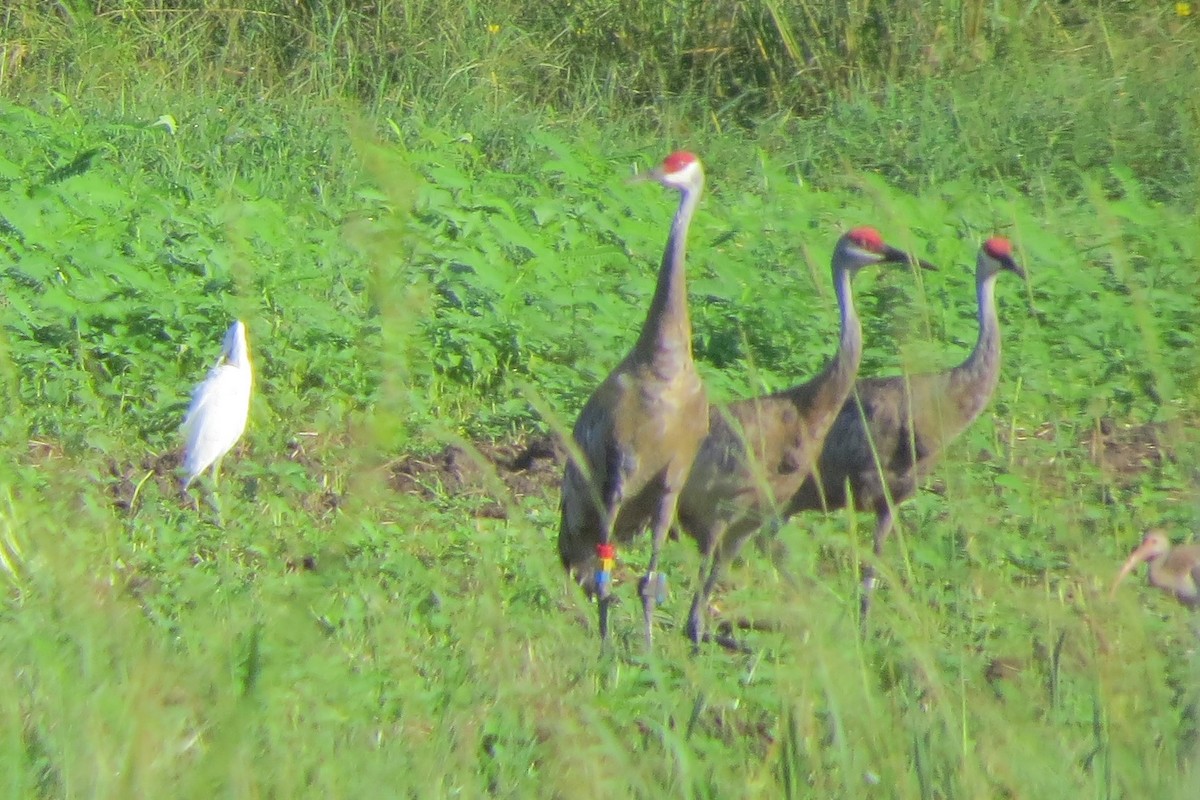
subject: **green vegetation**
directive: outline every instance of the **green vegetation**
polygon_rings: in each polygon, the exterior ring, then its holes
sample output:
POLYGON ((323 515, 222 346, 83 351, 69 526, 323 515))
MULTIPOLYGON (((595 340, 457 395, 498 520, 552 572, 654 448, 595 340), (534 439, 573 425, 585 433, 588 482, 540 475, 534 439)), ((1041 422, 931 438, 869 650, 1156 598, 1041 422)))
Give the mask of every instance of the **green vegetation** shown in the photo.
POLYGON ((1196 638, 1181 608, 1137 585, 1109 600, 1106 585, 1146 525, 1168 524, 1178 538, 1198 521, 1200 101, 1194 90, 1200 23, 1172 3, 856 2, 524 3, 106 2, 17 0, 0 11, 0 441, 0 666, 12 690, 0 694, 0 795, 15 797, 371 796, 1002 797, 1193 798, 1199 783, 1196 638), (953 447, 889 544, 866 638, 854 619, 858 559, 868 552, 868 518, 800 516, 781 529, 787 552, 747 554, 719 594, 724 616, 775 620, 780 630, 748 634, 756 654, 690 653, 681 630, 698 558, 685 542, 667 548, 673 595, 661 611, 656 653, 642 653, 632 586, 644 550, 623 553, 615 656, 599 659, 592 610, 557 566, 555 465, 517 473, 501 455, 569 423, 592 388, 631 344, 644 313, 675 198, 624 178, 681 145, 701 154, 710 180, 689 244, 689 282, 698 361, 716 399, 744 396, 810 376, 832 352, 837 328, 827 268, 831 244, 848 225, 867 223, 942 266, 938 273, 865 272, 854 286, 867 333, 863 375, 956 364, 974 340, 973 255, 985 235, 1012 237, 1030 282, 999 281, 1005 368, 989 410, 953 447), (219 489, 225 527, 177 495, 178 425, 233 316, 248 322, 257 386, 245 442, 226 459, 219 489))

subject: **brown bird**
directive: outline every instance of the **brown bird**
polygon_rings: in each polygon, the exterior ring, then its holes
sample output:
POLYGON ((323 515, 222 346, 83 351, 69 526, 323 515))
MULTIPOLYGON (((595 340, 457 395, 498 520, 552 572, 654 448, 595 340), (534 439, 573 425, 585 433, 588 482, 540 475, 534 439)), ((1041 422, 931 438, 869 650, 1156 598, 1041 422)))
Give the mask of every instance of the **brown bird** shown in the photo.
MULTIPOLYGON (((976 272, 979 330, 976 346, 963 363, 947 371, 909 376, 904 375, 859 379, 828 434, 812 474, 786 506, 784 518, 803 510, 832 510, 846 507, 851 497, 856 510, 876 513, 873 550, 876 560, 893 525, 894 506, 914 495, 919 480, 929 472, 945 447, 974 421, 985 408, 997 384, 1001 357, 1001 337, 994 296, 995 279, 1001 271, 1010 271, 1023 278, 1026 272, 1013 260, 1010 241, 995 236, 985 242, 978 253, 976 272)), ((874 566, 866 563, 862 568, 861 619, 866 617, 875 580, 874 566)))
POLYGON ((1141 543, 1131 554, 1121 569, 1113 583, 1110 594, 1114 595, 1121 581, 1141 563, 1148 563, 1148 584, 1173 594, 1176 600, 1190 609, 1200 608, 1200 544, 1189 544, 1172 547, 1165 531, 1161 529, 1150 529, 1141 543))
POLYGON ((854 384, 862 353, 862 332, 851 294, 851 279, 860 268, 881 263, 930 265, 886 244, 875 229, 861 226, 844 234, 837 242, 832 255, 832 277, 840 313, 840 347, 821 373, 806 383, 762 397, 746 400, 710 410, 709 435, 705 438, 680 499, 678 515, 681 529, 695 540, 703 556, 699 583, 688 618, 687 633, 695 645, 702 640, 708 600, 723 567, 734 558, 746 540, 768 520, 776 519, 780 506, 788 501, 809 474, 824 439, 854 384))
POLYGON ((703 189, 704 177, 700 161, 691 153, 676 151, 646 177, 679 191, 681 196, 664 253, 651 305, 636 345, 588 399, 574 427, 572 436, 585 463, 570 459, 563 475, 558 547, 562 563, 590 595, 598 596, 600 638, 607 639, 614 542, 626 543, 649 524, 654 538, 648 571, 640 582, 647 646, 651 642, 652 614, 661 579, 657 573, 661 547, 675 519, 677 500, 707 428, 708 402, 693 361, 684 269, 686 234, 703 189))

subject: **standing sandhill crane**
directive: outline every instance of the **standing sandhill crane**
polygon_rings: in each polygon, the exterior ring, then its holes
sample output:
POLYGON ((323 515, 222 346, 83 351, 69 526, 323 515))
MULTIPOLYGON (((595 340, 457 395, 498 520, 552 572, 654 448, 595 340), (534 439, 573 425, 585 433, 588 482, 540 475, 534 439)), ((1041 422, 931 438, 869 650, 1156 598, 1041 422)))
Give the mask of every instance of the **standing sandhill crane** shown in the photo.
POLYGON ((876 229, 860 226, 844 234, 835 245, 832 258, 832 275, 840 316, 841 333, 838 350, 820 374, 803 384, 762 397, 737 402, 724 409, 712 408, 709 429, 679 501, 679 526, 695 540, 703 555, 700 582, 688 617, 687 634, 695 645, 701 643, 708 600, 723 567, 733 559, 747 538, 775 515, 808 476, 826 434, 853 387, 862 354, 862 332, 851 294, 851 278, 862 267, 882 263, 930 265, 886 244, 876 229))
POLYGON ((573 438, 585 463, 570 459, 563 476, 558 548, 563 565, 590 594, 598 597, 600 638, 606 640, 615 542, 628 542, 649 523, 653 534, 652 553, 647 573, 640 582, 647 647, 651 644, 653 610, 662 577, 657 574, 661 547, 675 518, 677 499, 707 428, 708 402, 693 361, 684 271, 686 234, 703 189, 704 177, 700 162, 688 151, 671 154, 645 177, 680 192, 681 197, 658 273, 656 289, 642 330, 634 347, 589 398, 573 428, 573 438))
POLYGON ((1148 583, 1152 586, 1171 593, 1183 605, 1194 610, 1200 608, 1200 544, 1179 545, 1172 548, 1166 532, 1160 529, 1150 529, 1141 544, 1133 551, 1113 582, 1111 594, 1115 594, 1119 583, 1143 561, 1149 564, 1148 583))
POLYGON ((225 334, 221 356, 204 381, 196 387, 182 428, 185 438, 183 468, 185 475, 182 485, 184 492, 205 469, 213 467, 214 487, 218 479, 221 460, 242 436, 247 422, 253 378, 245 326, 242 321, 236 319, 225 334))
MULTIPOLYGON (((1010 241, 995 236, 984 243, 977 257, 976 278, 979 330, 976 346, 963 363, 945 372, 859 379, 828 434, 813 473, 785 508, 785 517, 804 510, 829 510, 847 507, 849 492, 856 510, 876 513, 873 552, 877 560, 893 524, 894 506, 914 495, 919 479, 930 470, 943 449, 975 420, 988 403, 998 381, 1001 351, 1001 337, 994 297, 995 276, 1006 270, 1025 278, 1025 272, 1013 259, 1010 241)), ((862 567, 863 594, 859 611, 865 621, 875 580, 875 568, 869 563, 862 567)))

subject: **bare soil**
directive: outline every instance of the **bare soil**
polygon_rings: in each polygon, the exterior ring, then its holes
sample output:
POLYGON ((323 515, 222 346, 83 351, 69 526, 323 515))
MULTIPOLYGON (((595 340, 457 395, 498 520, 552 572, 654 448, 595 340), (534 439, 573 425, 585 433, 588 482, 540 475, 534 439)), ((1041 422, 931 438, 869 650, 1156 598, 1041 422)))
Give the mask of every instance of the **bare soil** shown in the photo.
MULTIPOLYGON (((567 452, 557 437, 550 435, 529 435, 506 440, 474 442, 466 446, 448 445, 431 454, 403 454, 388 465, 388 482, 393 490, 433 501, 477 499, 471 511, 480 518, 506 519, 516 505, 526 498, 545 498, 552 503, 557 496, 567 452)), ((1145 471, 1160 467, 1174 457, 1167 425, 1160 423, 1129 425, 1105 418, 1080 438, 1080 445, 1118 486, 1133 487, 1145 471)), ((140 486, 149 480, 157 483, 162 494, 178 493, 181 505, 189 502, 178 490, 179 451, 148 453, 135 462, 107 460, 104 470, 113 504, 125 513, 134 513, 140 486)), ((60 447, 53 442, 30 441, 28 456, 31 463, 44 463, 65 457, 60 447)), ((297 445, 286 456, 315 472, 321 469, 319 458, 297 445)), ((336 510, 342 498, 328 492, 312 499, 316 512, 336 510)), ((242 456, 235 452, 230 457, 235 461, 242 456)))
POLYGON ((415 494, 431 500, 447 496, 480 498, 481 502, 475 514, 482 517, 507 518, 509 506, 526 497, 551 497, 557 492, 566 458, 565 450, 555 437, 542 435, 512 441, 476 442, 470 449, 455 445, 449 445, 429 456, 408 455, 398 460, 390 470, 390 482, 395 491, 415 494))
POLYGON ((1135 484, 1140 475, 1148 469, 1160 467, 1169 457, 1162 444, 1168 435, 1167 426, 1162 423, 1149 423, 1138 425, 1120 425, 1110 418, 1103 418, 1083 442, 1088 447, 1093 461, 1110 475, 1115 482, 1127 488, 1135 484))

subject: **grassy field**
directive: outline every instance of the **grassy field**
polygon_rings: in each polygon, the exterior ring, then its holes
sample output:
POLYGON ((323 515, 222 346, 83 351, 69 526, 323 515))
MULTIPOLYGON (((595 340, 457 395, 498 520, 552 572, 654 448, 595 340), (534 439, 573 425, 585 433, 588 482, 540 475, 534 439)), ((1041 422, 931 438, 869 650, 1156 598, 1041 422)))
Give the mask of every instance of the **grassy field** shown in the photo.
POLYGON ((0 671, 0 795, 12 797, 647 797, 1194 798, 1200 782, 1196 623, 1167 598, 1132 582, 1110 600, 1107 584, 1148 525, 1186 539, 1200 519, 1200 267, 1200 103, 1193 87, 1200 32, 1187 4, 761 3, 648 4, 577 0, 556 13, 509 1, 445 10, 436 3, 18 3, 0 13, 0 441, 0 671), (989 234, 1010 236, 1030 279, 998 281, 1005 364, 992 402, 904 511, 884 559, 867 635, 856 622, 857 562, 869 552, 870 519, 845 513, 796 517, 778 533, 784 548, 748 551, 717 592, 721 616, 771 620, 778 630, 749 632, 752 655, 691 651, 681 631, 699 559, 688 542, 671 543, 665 555, 671 586, 653 654, 642 649, 634 584, 649 548, 630 548, 618 571, 615 653, 600 658, 593 609, 561 573, 555 548, 560 457, 552 441, 637 336, 676 199, 655 186, 625 181, 679 146, 701 155, 709 184, 691 235, 688 272, 696 355, 713 398, 726 401, 808 378, 835 349, 837 320, 827 261, 838 234, 862 223, 941 266, 937 273, 865 271, 854 284, 866 336, 862 375, 944 368, 961 360, 976 337, 973 253, 989 234), (218 512, 178 495, 179 424, 233 317, 247 321, 256 380, 248 434, 223 466, 218 512))

